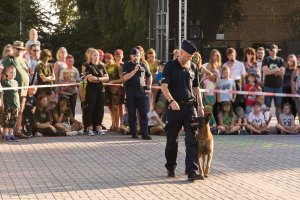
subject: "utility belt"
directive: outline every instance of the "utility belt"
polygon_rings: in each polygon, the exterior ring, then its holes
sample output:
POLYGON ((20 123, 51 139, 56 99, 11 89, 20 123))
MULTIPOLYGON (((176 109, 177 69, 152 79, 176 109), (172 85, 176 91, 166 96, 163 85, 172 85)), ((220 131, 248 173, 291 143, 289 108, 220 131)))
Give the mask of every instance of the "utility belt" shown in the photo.
POLYGON ((181 106, 197 106, 198 103, 194 100, 190 100, 188 101, 177 101, 178 105, 181 106))
POLYGON ((147 90, 147 86, 125 86, 125 90, 128 91, 143 91, 147 90))

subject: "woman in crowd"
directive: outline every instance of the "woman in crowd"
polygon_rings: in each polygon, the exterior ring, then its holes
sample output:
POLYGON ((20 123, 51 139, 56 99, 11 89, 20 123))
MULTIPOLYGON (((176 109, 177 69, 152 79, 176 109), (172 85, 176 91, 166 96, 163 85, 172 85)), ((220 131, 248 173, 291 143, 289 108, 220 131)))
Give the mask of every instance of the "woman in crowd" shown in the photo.
MULTIPOLYGON (((110 128, 110 130, 115 131, 119 131, 120 125, 120 119, 119 106, 123 104, 124 104, 124 98, 123 92, 121 87, 113 85, 114 86, 109 85, 105 87, 105 105, 109 107, 112 124, 110 128)), ((112 54, 106 52, 105 57, 106 68, 109 78, 109 84, 121 84, 123 83, 123 79, 121 78, 121 74, 118 66, 115 62, 112 54)))
POLYGON ((96 134, 106 134, 102 130, 101 124, 103 119, 104 111, 104 87, 102 83, 110 81, 106 70, 102 63, 100 65, 99 53, 96 49, 92 49, 89 54, 90 61, 86 67, 85 74, 87 78, 86 95, 87 108, 87 112, 86 121, 86 127, 88 127, 88 135, 95 135, 92 128, 95 128, 96 134))
MULTIPOLYGON (((49 61, 52 57, 51 52, 47 49, 45 49, 41 51, 40 58, 41 62, 36 66, 37 77, 37 81, 38 85, 52 85, 55 80, 55 76, 52 64, 49 63, 49 61)), ((48 88, 39 88, 37 91, 37 96, 41 95, 42 94, 47 95, 49 98, 51 94, 51 87, 46 87, 48 88)))
MULTIPOLYGON (((124 56, 123 50, 119 49, 116 49, 114 53, 114 57, 115 61, 118 66, 119 74, 121 75, 123 70, 123 64, 124 64, 123 60, 124 56)), ((122 115, 123 116, 124 111, 123 107, 124 103, 120 105, 119 106, 119 111, 120 121, 121 123, 123 119, 122 115)), ((122 96, 121 98, 125 99, 125 91, 123 85, 121 85, 120 88, 121 88, 122 96)), ((122 78, 121 76, 119 77, 122 78)))
MULTIPOLYGON (((292 54, 287 57, 287 61, 285 69, 285 73, 283 79, 282 85, 283 93, 287 94, 291 94, 292 92, 292 82, 295 78, 297 75, 297 59, 295 55, 293 54, 292 54)), ((291 112, 295 117, 297 113, 295 102, 292 97, 283 97, 282 100, 282 108, 287 102, 290 106, 291 108, 291 112)))
MULTIPOLYGON (((214 85, 216 86, 216 85, 219 81, 221 77, 222 59, 220 52, 216 49, 213 49, 210 54, 209 61, 206 66, 206 69, 212 73, 212 75, 209 75, 205 74, 205 75, 209 80, 213 80, 214 85), (214 77, 211 77, 212 76, 214 77)), ((213 114, 217 122, 218 122, 218 118, 217 118, 219 111, 219 107, 218 103, 214 103, 213 106, 213 114)))
POLYGON ((54 65, 54 73, 56 78, 55 83, 57 84, 59 81, 59 76, 62 69, 67 68, 66 61, 66 57, 68 54, 67 49, 64 47, 60 47, 57 52, 56 54, 56 58, 57 60, 54 65))
MULTIPOLYGON (((256 60, 256 54, 255 49, 251 48, 246 48, 244 52, 244 63, 246 71, 246 78, 248 75, 249 74, 254 74, 256 78, 257 83, 260 84, 261 82, 261 74, 258 66, 256 60)), ((247 78, 246 80, 247 83, 247 78)))

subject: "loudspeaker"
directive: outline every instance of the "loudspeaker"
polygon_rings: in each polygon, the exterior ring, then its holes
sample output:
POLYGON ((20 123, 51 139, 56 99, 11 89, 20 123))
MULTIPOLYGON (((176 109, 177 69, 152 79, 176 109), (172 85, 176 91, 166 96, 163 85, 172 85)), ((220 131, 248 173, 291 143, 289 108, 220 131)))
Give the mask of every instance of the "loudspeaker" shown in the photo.
POLYGON ((201 37, 201 33, 200 20, 189 20, 188 33, 188 38, 191 39, 199 39, 201 37))

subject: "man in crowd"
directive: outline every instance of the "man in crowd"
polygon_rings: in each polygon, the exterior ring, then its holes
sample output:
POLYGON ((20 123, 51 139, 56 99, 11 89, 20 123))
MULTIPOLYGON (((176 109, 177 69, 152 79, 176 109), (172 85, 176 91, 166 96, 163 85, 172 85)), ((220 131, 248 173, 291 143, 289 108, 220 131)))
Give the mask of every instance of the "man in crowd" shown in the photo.
POLYGON ((261 82, 264 83, 264 76, 262 70, 262 63, 265 56, 265 49, 263 47, 259 47, 257 50, 257 61, 256 59, 257 65, 258 67, 262 76, 261 77, 261 82))
MULTIPOLYGON (((236 85, 236 90, 238 91, 242 90, 242 88, 245 84, 246 69, 243 63, 237 60, 236 59, 237 54, 235 49, 233 48, 228 48, 226 51, 226 53, 228 60, 226 63, 224 63, 223 67, 227 66, 230 70, 230 78, 235 81, 236 85)), ((244 100, 244 96, 242 95, 237 95, 236 100, 234 103, 235 108, 236 107, 241 106, 241 107, 245 107, 244 100)))
MULTIPOLYGON (((25 59, 22 57, 25 50, 24 43, 20 41, 15 41, 13 44, 13 54, 12 56, 8 56, 3 60, 3 64, 4 68, 2 72, 2 80, 5 80, 6 76, 6 68, 7 68, 12 65, 16 68, 16 75, 15 79, 18 83, 19 88, 20 87, 25 87, 29 85, 28 65, 25 59)), ((16 127, 16 135, 20 136, 21 137, 26 137, 25 135, 21 133, 21 128, 22 118, 23 108, 24 110, 27 94, 27 88, 25 89, 21 89, 19 90, 20 102, 20 110, 18 114, 18 119, 16 127)))
MULTIPOLYGON (((274 44, 270 46, 269 52, 269 56, 268 56, 264 59, 262 64, 263 68, 263 74, 265 75, 264 88, 264 92, 278 93, 282 93, 282 87, 283 77, 285 73, 285 70, 283 58, 277 57, 278 47, 274 44)), ((265 96, 265 102, 266 106, 270 108, 271 107, 272 99, 274 99, 274 101, 276 109, 276 116, 279 123, 279 116, 281 112, 281 103, 282 97, 270 96, 265 96)))
POLYGON ((37 82, 37 73, 35 73, 35 68, 38 63, 39 63, 40 53, 40 46, 39 46, 36 44, 31 44, 29 48, 29 54, 27 54, 26 59, 27 62, 29 66, 28 70, 30 78, 30 82, 29 80, 30 85, 35 85, 37 82))
POLYGON ((193 117, 197 116, 196 106, 199 106, 199 114, 203 115, 203 111, 201 94, 199 88, 199 72, 196 66, 191 62, 193 55, 196 51, 195 45, 191 42, 187 40, 183 40, 182 44, 182 48, 179 53, 179 57, 174 60, 168 62, 165 66, 163 73, 164 76, 162 80, 161 90, 166 98, 168 106, 167 115, 168 124, 166 130, 167 140, 165 152, 166 162, 165 166, 168 172, 168 177, 175 177, 175 170, 177 163, 176 163, 178 148, 178 135, 183 125, 185 131, 186 159, 185 158, 186 172, 188 175, 188 180, 191 181, 204 179, 203 174, 199 174, 197 163, 197 157, 195 131, 191 125, 193 117))

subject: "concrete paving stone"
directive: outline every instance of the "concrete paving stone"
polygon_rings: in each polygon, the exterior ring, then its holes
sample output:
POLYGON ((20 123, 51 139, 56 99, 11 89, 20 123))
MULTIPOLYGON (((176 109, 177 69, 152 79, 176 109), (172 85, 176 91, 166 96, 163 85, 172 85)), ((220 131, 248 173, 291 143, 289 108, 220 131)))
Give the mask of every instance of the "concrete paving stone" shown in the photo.
MULTIPOLYGON (((300 161, 300 136, 275 135, 259 136, 215 136, 215 149, 210 177, 202 181, 188 182, 184 171, 185 149, 183 136, 179 137, 178 165, 176 171, 177 178, 166 178, 164 151, 166 140, 165 136, 153 136, 153 141, 133 140, 130 137, 111 132, 104 136, 80 136, 59 138, 51 137, 35 138, 27 140, 21 140, 16 144, 0 143, 0 199, 39 199, 69 199, 99 199, 103 200, 108 199, 178 199, 182 200, 187 199, 245 199, 296 200, 300 199, 300 161)), ((109 116, 106 111, 104 123, 106 127, 110 126, 109 116)))

